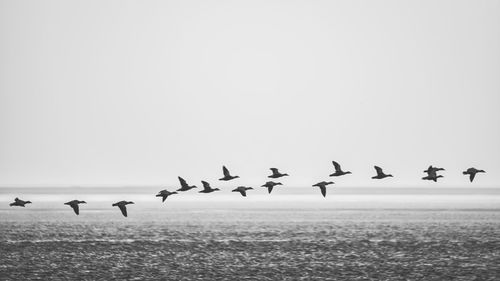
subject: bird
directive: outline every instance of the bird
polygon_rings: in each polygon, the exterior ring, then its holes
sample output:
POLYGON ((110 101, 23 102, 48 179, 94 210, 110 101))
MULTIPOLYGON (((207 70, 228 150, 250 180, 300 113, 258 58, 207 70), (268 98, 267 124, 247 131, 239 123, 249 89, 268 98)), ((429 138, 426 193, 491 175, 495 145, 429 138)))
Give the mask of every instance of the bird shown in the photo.
POLYGON ((229 171, 224 165, 223 167, 223 171, 224 177, 219 179, 219 180, 223 181, 227 181, 237 178, 239 178, 239 176, 231 176, 229 171))
POLYGON ((485 171, 484 170, 480 170, 472 167, 473 168, 469 168, 465 171, 463 171, 464 176, 465 175, 469 175, 470 182, 473 182, 474 179, 476 174, 479 173, 485 173, 485 171))
POLYGON ((433 172, 441 171, 445 171, 445 169, 443 168, 433 167, 431 164, 426 171, 425 169, 423 172, 428 173, 430 172, 428 171, 435 171, 433 172))
POLYGON ((437 170, 433 169, 432 170, 430 166, 428 170, 427 169, 427 174, 429 174, 421 179, 426 180, 434 180, 432 181, 437 182, 437 179, 444 177, 441 175, 437 175, 437 170))
POLYGON ((267 187, 269 195, 272 192, 273 188, 274 187, 278 185, 282 185, 282 183, 277 183, 270 181, 267 182, 263 185, 260 187, 267 187))
POLYGON ((85 201, 74 200, 70 201, 63 204, 68 205, 73 208, 74 211, 76 215, 79 215, 79 204, 86 204, 86 202, 85 201))
POLYGON ((246 191, 249 190, 253 190, 253 188, 251 187, 240 186, 231 191, 234 192, 240 192, 240 194, 244 197, 246 197, 246 191))
POLYGON ((345 171, 347 172, 342 171, 341 167, 337 162, 333 161, 332 162, 334 166, 335 170, 335 172, 329 175, 332 176, 340 176, 348 174, 352 174, 351 173, 350 171, 345 171))
POLYGON ((14 200, 14 202, 9 204, 9 206, 14 206, 25 207, 25 204, 30 204, 33 202, 29 201, 25 201, 20 199, 16 197, 14 200))
POLYGON ((178 193, 174 191, 175 192, 171 192, 165 189, 165 190, 158 191, 160 192, 155 196, 158 197, 162 197, 162 202, 164 202, 168 197, 169 196, 174 194, 178 194, 178 193))
POLYGON ((268 178, 279 178, 285 176, 289 176, 289 175, 285 173, 285 174, 280 173, 277 168, 270 168, 271 172, 272 170, 272 175, 268 176, 268 178))
POLYGON ((179 176, 178 178, 181 185, 181 188, 176 191, 187 191, 194 188, 198 188, 197 187, 193 185, 194 186, 189 186, 185 180, 179 176))
POLYGON ((311 186, 315 187, 319 187, 321 191, 321 194, 324 196, 322 197, 326 197, 326 186, 330 184, 334 184, 334 182, 327 182, 324 181, 317 183, 311 186))
POLYGON ((372 179, 382 179, 388 177, 394 177, 390 174, 385 174, 382 169, 383 168, 377 167, 379 166, 374 166, 375 169, 377 173, 377 175, 372 177, 372 179))
POLYGON ((127 217, 127 212, 126 205, 130 204, 134 204, 134 202, 130 201, 120 201, 113 204, 111 205, 114 206, 118 206, 121 211, 123 215, 123 216, 127 217))
POLYGON ((219 189, 217 188, 211 188, 209 183, 205 181, 201 181, 203 185, 204 189, 198 192, 201 193, 210 193, 215 191, 219 191, 219 189))

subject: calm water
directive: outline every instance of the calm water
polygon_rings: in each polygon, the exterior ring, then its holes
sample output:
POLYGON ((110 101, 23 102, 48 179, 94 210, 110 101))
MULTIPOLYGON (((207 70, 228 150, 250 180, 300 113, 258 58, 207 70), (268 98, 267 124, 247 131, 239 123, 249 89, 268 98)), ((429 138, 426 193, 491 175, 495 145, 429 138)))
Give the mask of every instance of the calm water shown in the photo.
POLYGON ((86 210, 85 216, 74 216, 67 210, 31 211, 26 209, 4 210, 0 211, 0 280, 49 279, 109 280, 113 278, 127 280, 355 280, 500 280, 500 210, 401 210, 365 209, 361 210, 305 209, 258 210, 234 209, 219 210, 171 209, 162 211, 152 210, 137 210, 128 218, 119 217, 116 210, 86 210))

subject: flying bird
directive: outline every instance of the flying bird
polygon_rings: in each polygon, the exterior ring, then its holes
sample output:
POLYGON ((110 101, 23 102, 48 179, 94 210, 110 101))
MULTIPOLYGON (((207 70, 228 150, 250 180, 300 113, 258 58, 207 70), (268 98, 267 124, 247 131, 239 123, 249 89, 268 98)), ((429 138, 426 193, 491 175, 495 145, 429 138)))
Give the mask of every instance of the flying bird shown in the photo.
POLYGON ((253 188, 251 187, 240 186, 231 191, 234 192, 238 192, 244 197, 246 197, 246 191, 249 190, 253 190, 253 188))
POLYGON ((25 207, 25 204, 30 204, 33 202, 29 201, 25 201, 20 199, 16 197, 14 200, 14 202, 9 204, 9 206, 14 206, 25 207))
POLYGON ((223 173, 224 177, 219 179, 219 180, 223 181, 227 181, 237 178, 239 178, 239 176, 231 176, 229 171, 224 165, 223 168, 223 173))
POLYGON ((187 191, 194 188, 198 188, 197 187, 193 185, 194 186, 189 186, 185 180, 179 176, 178 178, 181 185, 181 188, 176 191, 187 191))
POLYGON ((428 168, 427 173, 428 175, 422 178, 424 180, 434 180, 432 181, 437 182, 437 179, 444 177, 441 175, 437 175, 437 170, 433 169, 432 170, 429 166, 429 170, 428 168))
POLYGON ((171 192, 167 190, 162 190, 155 196, 158 197, 162 197, 162 202, 164 202, 169 196, 174 194, 178 194, 178 193, 174 191, 175 192, 171 192))
POLYGON ((326 197, 326 189, 327 185, 332 184, 334 184, 334 182, 327 182, 324 181, 317 183, 311 186, 315 187, 319 187, 321 191, 321 194, 324 196, 322 197, 326 197))
POLYGON ((469 168, 465 171, 463 171, 464 176, 465 175, 469 175, 470 182, 473 182, 474 179, 476 174, 479 173, 485 173, 485 171, 484 170, 480 170, 472 167, 473 168, 469 168))
POLYGON ((431 171, 437 172, 438 171, 445 171, 445 169, 443 168, 433 167, 431 164, 426 171, 425 169, 423 172, 428 173, 431 171))
POLYGON ((76 215, 79 215, 79 204, 86 204, 86 202, 85 201, 73 200, 65 203, 63 204, 68 205, 74 210, 74 211, 76 215))
POLYGON ((204 189, 198 192, 201 193, 210 193, 215 191, 219 191, 219 189, 217 188, 211 188, 210 184, 209 183, 205 181, 201 181, 203 185, 204 189))
POLYGON ((268 176, 270 178, 279 178, 285 176, 289 176, 289 175, 285 173, 283 174, 279 172, 277 168, 270 168, 271 172, 272 170, 272 175, 268 176))
POLYGON ((382 179, 388 177, 394 177, 390 174, 385 174, 382 169, 383 168, 377 167, 379 166, 374 166, 375 169, 377 173, 377 175, 372 177, 372 179, 382 179))
POLYGON ((335 170, 335 172, 329 175, 332 176, 340 176, 348 174, 352 174, 351 173, 350 171, 345 171, 347 172, 342 171, 341 167, 337 162, 333 161, 332 162, 334 166, 335 170))
POLYGON ((113 204, 111 205, 114 206, 118 206, 121 211, 123 215, 123 216, 127 217, 127 212, 126 205, 130 204, 134 204, 134 202, 130 201, 120 201, 113 204))
POLYGON ((270 181, 267 182, 263 185, 260 187, 267 187, 269 195, 272 192, 273 188, 274 187, 278 185, 282 185, 282 183, 277 183, 270 181))

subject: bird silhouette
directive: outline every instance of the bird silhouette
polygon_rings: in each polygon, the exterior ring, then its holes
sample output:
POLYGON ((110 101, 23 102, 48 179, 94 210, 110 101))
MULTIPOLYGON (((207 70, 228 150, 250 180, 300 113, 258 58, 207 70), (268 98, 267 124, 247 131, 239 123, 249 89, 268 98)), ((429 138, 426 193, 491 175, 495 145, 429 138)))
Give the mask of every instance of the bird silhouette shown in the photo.
POLYGON ((428 173, 430 172, 428 171, 435 171, 433 172, 441 171, 445 171, 445 169, 443 168, 433 167, 431 164, 426 171, 425 169, 423 172, 428 173))
POLYGON ((342 171, 341 167, 337 162, 333 161, 332 162, 333 166, 334 164, 335 172, 329 175, 332 176, 340 176, 348 174, 352 174, 351 173, 350 171, 345 171, 347 172, 342 171))
POLYGON ((485 173, 485 171, 484 170, 480 170, 472 167, 473 168, 469 168, 465 171, 463 171, 464 176, 465 175, 469 175, 470 182, 474 182, 473 181, 477 173, 485 173))
POLYGON ((437 171, 438 170, 429 168, 427 171, 428 176, 422 177, 423 180, 431 180, 435 182, 438 180, 436 179, 444 177, 441 175, 437 175, 437 171))
POLYGON ((270 178, 279 178, 285 176, 289 176, 289 175, 285 173, 283 174, 279 172, 277 168, 270 168, 271 172, 272 170, 272 175, 268 176, 270 178))
POLYGON ((324 196, 322 197, 326 197, 326 186, 330 184, 334 184, 334 182, 327 182, 324 181, 317 183, 311 186, 315 187, 319 187, 321 191, 321 194, 324 196))
POLYGON ((210 184, 209 183, 205 181, 201 181, 203 185, 204 189, 198 192, 201 193, 210 193, 215 191, 219 191, 219 189, 217 188, 211 188, 210 184))
POLYGON ((178 193, 174 191, 175 192, 171 192, 165 189, 165 190, 158 191, 160 192, 155 196, 158 197, 162 197, 162 202, 164 202, 169 196, 174 194, 178 194, 178 193))
POLYGON ((223 181, 227 181, 237 178, 239 178, 239 176, 231 176, 229 171, 224 165, 223 168, 223 173, 224 177, 219 179, 219 180, 223 181))
POLYGON ((116 206, 120 209, 123 216, 127 217, 127 212, 126 205, 130 204, 134 204, 134 202, 130 201, 120 201, 113 204, 112 205, 112 206, 116 206))
POLYGON ((377 167, 379 166, 374 166, 375 169, 377 173, 377 175, 372 177, 372 179, 382 179, 388 177, 394 177, 390 174, 385 174, 382 169, 383 168, 377 167))
POLYGON ((272 192, 273 188, 274 187, 278 185, 282 185, 282 183, 277 183, 270 181, 267 182, 263 185, 260 187, 266 187, 268 190, 269 195, 272 192))
POLYGON ((246 197, 246 191, 249 190, 253 190, 253 188, 251 187, 240 186, 231 191, 234 192, 238 192, 244 197, 246 197))
POLYGON ((187 191, 194 188, 198 188, 197 187, 193 185, 194 186, 189 186, 185 180, 179 176, 178 178, 181 185, 181 188, 176 191, 187 191))
POLYGON ((25 207, 25 204, 30 204, 33 202, 29 201, 25 201, 20 199, 16 197, 14 200, 14 202, 9 204, 9 206, 14 206, 25 207))
POLYGON ((63 204, 68 205, 74 210, 74 211, 76 215, 79 215, 79 204, 86 204, 86 202, 85 201, 73 200, 65 203, 63 204))

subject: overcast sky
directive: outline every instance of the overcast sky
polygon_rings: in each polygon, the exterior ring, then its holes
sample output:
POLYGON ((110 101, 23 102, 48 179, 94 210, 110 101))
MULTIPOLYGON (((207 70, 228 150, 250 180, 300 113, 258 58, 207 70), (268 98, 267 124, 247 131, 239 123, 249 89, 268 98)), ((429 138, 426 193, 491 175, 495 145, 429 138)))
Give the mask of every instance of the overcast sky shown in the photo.
POLYGON ((216 181, 221 175, 221 166, 225 165, 242 178, 233 184, 257 185, 265 182, 269 167, 277 167, 292 175, 284 183, 297 186, 326 180, 333 169, 330 161, 335 159, 354 174, 333 180, 340 186, 447 186, 470 185, 461 172, 471 166, 487 170, 487 174, 478 176, 472 186, 500 186, 500 1, 407 1, 255 1, 10 1, 0 0, 0 185, 143 185, 177 184, 178 174, 196 185, 201 180, 216 181), (446 167, 443 181, 437 184, 421 181, 422 171, 430 164, 446 167), (371 180, 374 165, 380 165, 396 177, 380 181, 371 180))

